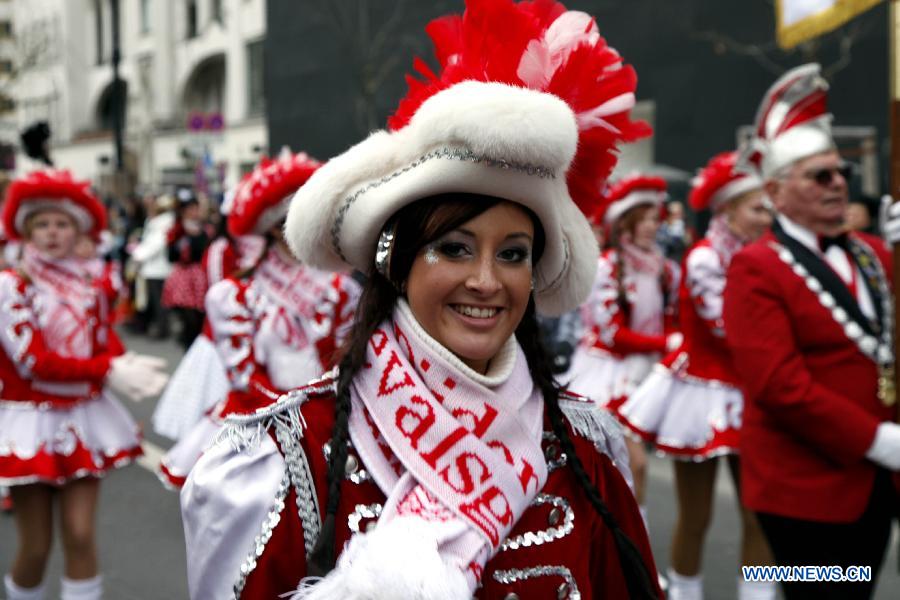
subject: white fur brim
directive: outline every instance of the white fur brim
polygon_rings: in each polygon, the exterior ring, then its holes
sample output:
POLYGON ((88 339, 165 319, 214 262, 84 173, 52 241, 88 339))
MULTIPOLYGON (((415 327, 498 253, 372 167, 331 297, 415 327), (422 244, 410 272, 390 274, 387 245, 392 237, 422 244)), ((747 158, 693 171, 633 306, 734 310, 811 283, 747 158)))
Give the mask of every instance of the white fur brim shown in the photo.
POLYGON ((75 220, 80 232, 87 233, 94 227, 94 219, 88 211, 74 201, 67 198, 48 198, 46 199, 28 199, 23 201, 15 215, 14 223, 17 231, 21 235, 25 235, 25 224, 29 216, 44 210, 58 210, 70 215, 75 220))
POLYGON ((354 535, 340 556, 336 568, 324 578, 305 578, 296 592, 290 596, 290 600, 466 600, 473 596, 463 572, 456 566, 445 563, 438 551, 437 544, 420 518, 396 518, 386 524, 380 524, 368 533, 354 535))
POLYGON ((761 166, 762 175, 764 179, 770 179, 776 177, 785 168, 805 158, 837 149, 830 132, 830 115, 825 118, 792 128, 770 142, 764 155, 761 166))
POLYGON ((594 278, 598 248, 588 222, 569 197, 565 174, 575 154, 578 136, 575 115, 563 101, 553 95, 502 84, 467 81, 443 91, 425 101, 407 127, 393 132, 379 131, 320 168, 293 198, 284 230, 294 253, 305 263, 332 271, 352 267, 367 273, 373 262, 377 238, 388 219, 403 207, 419 199, 447 192, 462 192, 503 198, 526 206, 538 216, 546 236, 545 251, 535 270, 535 303, 541 314, 557 315, 575 308, 586 298, 594 278))

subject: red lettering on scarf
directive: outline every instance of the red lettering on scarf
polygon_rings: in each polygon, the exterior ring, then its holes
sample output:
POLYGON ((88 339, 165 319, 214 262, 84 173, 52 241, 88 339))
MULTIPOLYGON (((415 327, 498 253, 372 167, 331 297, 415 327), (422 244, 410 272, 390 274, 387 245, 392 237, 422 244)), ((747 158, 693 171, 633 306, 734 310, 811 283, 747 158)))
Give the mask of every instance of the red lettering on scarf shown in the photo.
POLYGON ((425 454, 421 454, 422 459, 433 469, 437 469, 437 461, 453 447, 458 442, 464 438, 468 433, 466 429, 462 427, 458 427, 437 444, 433 450, 425 454))
POLYGON ((411 346, 408 339, 403 331, 399 327, 396 323, 394 326, 394 332, 398 342, 402 342, 407 352, 407 359, 411 364, 415 364, 416 360, 411 346))
POLYGON ((491 486, 472 502, 462 504, 458 509, 487 535, 494 548, 499 544, 499 534, 496 522, 505 527, 512 523, 513 515, 508 499, 497 486, 491 486))
POLYGON ((484 413, 479 417, 472 411, 467 409, 461 408, 452 411, 452 414, 457 420, 462 421, 464 417, 470 417, 473 423, 473 426, 470 431, 480 439, 493 422, 498 415, 498 411, 488 404, 484 402, 484 413))
POLYGON ((484 484, 493 475, 484 461, 477 455, 471 452, 464 452, 456 456, 454 462, 456 468, 454 473, 451 473, 451 466, 448 466, 439 472, 442 478, 453 490, 462 495, 466 495, 471 494, 475 488, 474 474, 478 479, 478 484, 484 484), (470 463, 473 463, 476 467, 480 469, 480 475, 475 475, 470 467, 470 463), (458 481, 453 481, 453 474, 458 475, 458 481))
POLYGON ((528 461, 521 457, 522 467, 518 474, 523 493, 528 493, 527 489, 532 480, 533 480, 535 484, 536 492, 539 492, 540 481, 535 473, 533 466, 528 461))
POLYGON ((514 460, 511 452, 505 444, 497 440, 486 443, 491 448, 494 450, 500 450, 502 453, 505 460, 510 466, 514 466, 514 460))
POLYGON ((385 396, 403 387, 414 387, 414 383, 409 373, 405 371, 401 372, 403 377, 400 382, 388 387, 387 384, 391 374, 394 369, 401 366, 400 360, 397 354, 392 351, 388 363, 383 372, 379 385, 378 393, 379 397, 385 396))
POLYGON ((434 410, 428 402, 417 395, 414 395, 409 399, 412 404, 424 406, 426 411, 424 415, 405 406, 400 406, 395 413, 395 422, 396 426, 403 435, 410 440, 410 444, 413 449, 418 449, 419 440, 425 435, 435 422, 434 410), (404 423, 408 418, 418 423, 411 431, 404 428, 404 423))
POLYGON ((373 333, 370 339, 370 343, 376 356, 380 356, 383 351, 389 342, 389 339, 386 332, 381 329, 376 329, 373 333))

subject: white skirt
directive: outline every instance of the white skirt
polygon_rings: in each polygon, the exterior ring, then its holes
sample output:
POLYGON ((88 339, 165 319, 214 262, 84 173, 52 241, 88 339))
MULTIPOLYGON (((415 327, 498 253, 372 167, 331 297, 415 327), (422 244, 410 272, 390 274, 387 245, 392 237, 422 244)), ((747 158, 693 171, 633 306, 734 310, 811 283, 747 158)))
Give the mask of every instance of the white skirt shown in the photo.
POLYGON ((741 390, 722 382, 685 375, 676 375, 663 365, 656 365, 650 375, 636 391, 619 407, 618 416, 626 427, 626 431, 654 444, 659 455, 686 460, 702 461, 720 455, 737 454, 743 406, 741 390))
POLYGON ((61 485, 71 480, 86 477, 101 477, 111 470, 128 464, 142 454, 139 428, 126 409, 107 390, 96 398, 79 403, 71 407, 55 408, 14 401, 0 401, 0 486, 8 486, 41 483, 61 485))
POLYGON ((559 378, 563 387, 582 396, 592 399, 600 406, 615 412, 617 408, 637 387, 649 372, 657 357, 653 355, 636 354, 620 358, 600 349, 594 348, 587 349, 580 347, 575 352, 569 371, 559 378))
POLYGON ((224 421, 217 416, 217 411, 209 411, 171 448, 161 460, 159 467, 158 475, 164 486, 175 491, 183 486, 190 472, 201 456, 213 443, 224 421))
POLYGON ((177 440, 187 433, 202 417, 204 413, 225 397, 230 389, 230 384, 223 364, 212 342, 204 335, 199 335, 185 354, 159 400, 152 419, 154 429, 158 434, 177 440))

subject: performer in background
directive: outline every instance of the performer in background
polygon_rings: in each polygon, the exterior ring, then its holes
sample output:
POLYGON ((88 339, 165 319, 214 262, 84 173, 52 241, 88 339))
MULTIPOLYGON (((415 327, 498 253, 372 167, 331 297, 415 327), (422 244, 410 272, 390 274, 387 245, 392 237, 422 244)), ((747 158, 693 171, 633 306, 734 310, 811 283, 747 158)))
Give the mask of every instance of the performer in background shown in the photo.
POLYGON ((277 160, 264 160, 238 191, 228 222, 229 233, 236 239, 249 235, 263 236, 266 241, 262 255, 256 265, 214 285, 206 295, 207 313, 214 343, 230 382, 230 391, 162 459, 160 470, 162 481, 171 487, 180 487, 201 454, 213 442, 225 416, 234 413, 248 413, 271 403, 285 392, 320 376, 337 362, 336 352, 350 327, 359 292, 356 282, 347 275, 317 270, 296 260, 285 243, 282 230, 291 197, 319 167, 319 163, 303 153, 295 154, 286 149, 277 160))
MULTIPOLYGON (((226 396, 230 388, 227 374, 213 343, 209 320, 205 318, 203 328, 182 358, 157 404, 152 419, 154 431, 173 440, 178 440, 195 426, 198 421, 226 396)), ((229 234, 226 225, 221 235, 211 242, 203 257, 203 266, 206 273, 206 283, 210 287, 226 278, 235 276, 238 272, 247 270, 257 264, 266 245, 264 236, 252 234, 235 237, 229 234)), ((250 178, 249 172, 240 183, 227 193, 220 209, 226 221, 233 208, 235 196, 239 193, 239 187, 250 178)))
POLYGON ((87 182, 76 181, 65 171, 39 171, 11 182, 2 213, 4 229, 11 238, 24 240, 22 259, 16 267, 0 272, 0 375, 3 397, 0 403, 0 486, 10 486, 19 541, 15 560, 4 580, 8 600, 31 600, 44 598, 44 573, 53 540, 54 505, 58 505, 64 561, 61 597, 65 600, 100 599, 103 583, 98 571, 95 527, 100 478, 110 471, 129 463, 141 453, 138 427, 113 394, 137 400, 158 394, 165 384, 164 360, 127 353, 110 325, 109 295, 92 278, 92 271, 74 252, 79 234, 88 234, 97 239, 107 223, 104 208, 89 190, 87 182))
MULTIPOLYGON (((661 209, 666 197, 666 182, 661 178, 636 174, 622 179, 608 190, 595 216, 595 222, 603 224, 607 232, 607 248, 599 258, 597 274, 590 296, 581 309, 583 336, 573 358, 569 373, 562 378, 574 392, 593 399, 614 413, 643 380, 659 357, 679 347, 682 337, 675 329, 675 312, 679 279, 679 267, 664 257, 656 244, 661 209)), ((627 439, 635 493, 646 523, 645 488, 647 455, 641 442, 627 439)))
MULTIPOLYGON (((689 201, 696 213, 709 209, 714 213, 706 235, 686 253, 679 295, 679 319, 684 338, 682 346, 654 367, 653 371, 619 409, 619 418, 635 436, 654 445, 657 452, 672 458, 678 503, 678 516, 672 538, 667 592, 669 600, 703 600, 701 568, 704 539, 712 516, 712 505, 719 456, 725 456, 736 487, 740 489, 738 450, 743 400, 725 342, 722 303, 728 265, 737 251, 766 232, 772 220, 764 199, 760 178, 735 171, 736 151, 716 155, 694 179, 689 201)), ((741 565, 770 565, 771 555, 753 513, 740 506, 742 520, 741 565)), ((775 584, 770 582, 748 582, 738 577, 738 600, 775 599, 775 584)))
POLYGON ((778 565, 806 565, 871 566, 872 582, 783 582, 785 598, 869 598, 882 561, 899 499, 890 474, 900 468, 900 425, 895 424, 896 402, 893 380, 893 309, 889 257, 882 240, 858 233, 845 233, 844 219, 848 198, 848 170, 834 144, 826 110, 827 86, 816 63, 790 70, 769 89, 757 113, 754 139, 741 157, 758 171, 777 213, 771 232, 742 250, 730 262, 724 298, 725 335, 745 397, 740 443, 742 499, 746 507, 756 512, 778 565))
POLYGON ((593 18, 554 2, 514 3, 509 0, 468 0, 465 14, 441 18, 428 25, 442 70, 415 81, 384 131, 380 131, 324 165, 294 197, 286 226, 288 242, 301 261, 326 268, 356 268, 369 274, 350 339, 338 370, 259 412, 229 419, 229 444, 216 445, 201 457, 182 493, 192 597, 271 598, 297 588, 301 598, 642 598, 661 598, 645 530, 624 475, 627 465, 618 425, 592 402, 559 390, 537 334, 536 313, 561 314, 583 302, 594 279, 598 250, 587 221, 573 199, 589 209, 615 161, 615 144, 647 134, 647 126, 629 121, 636 76, 600 36, 593 18), (194 519, 199 511, 214 518, 215 529, 194 519))

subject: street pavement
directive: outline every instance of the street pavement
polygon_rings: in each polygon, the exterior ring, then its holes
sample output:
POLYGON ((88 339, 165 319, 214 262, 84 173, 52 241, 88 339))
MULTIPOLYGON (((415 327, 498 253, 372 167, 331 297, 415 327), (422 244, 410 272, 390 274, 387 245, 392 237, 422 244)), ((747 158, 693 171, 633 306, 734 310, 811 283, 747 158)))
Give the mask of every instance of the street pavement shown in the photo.
MULTIPOLYGON (((146 457, 138 464, 113 473, 102 483, 101 502, 98 521, 100 560, 107 600, 175 600, 187 597, 185 554, 177 494, 164 489, 153 471, 160 455, 173 442, 152 432, 151 417, 156 401, 127 404, 133 415, 144 427, 146 457)), ((740 528, 735 497, 724 463, 719 472, 713 520, 706 545, 704 564, 704 575, 707 600, 730 600, 736 598, 736 580, 739 570, 739 544, 740 528)), ((651 457, 649 468, 648 503, 651 539, 658 568, 665 572, 670 536, 675 517, 671 467, 668 461, 651 457)), ((895 525, 890 552, 881 574, 875 600, 895 600, 900 597, 900 578, 898 574, 897 529, 895 525)), ((156 341, 124 333, 123 338, 129 349, 166 358, 171 372, 183 353, 173 341, 156 341)), ((0 568, 7 572, 15 550, 16 535, 12 516, 5 514, 0 517, 0 568)), ((57 539, 47 574, 49 598, 58 598, 62 561, 57 539)))

